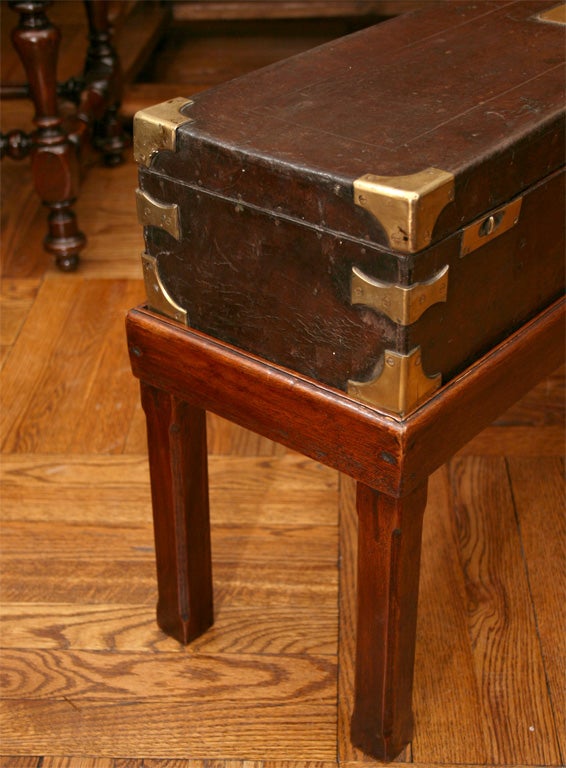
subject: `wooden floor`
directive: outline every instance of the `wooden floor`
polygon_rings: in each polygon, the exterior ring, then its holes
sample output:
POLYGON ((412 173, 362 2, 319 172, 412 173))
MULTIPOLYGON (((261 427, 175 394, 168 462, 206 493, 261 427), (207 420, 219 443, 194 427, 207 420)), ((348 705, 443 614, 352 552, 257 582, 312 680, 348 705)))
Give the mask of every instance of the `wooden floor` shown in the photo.
MULTIPOLYGON (((326 768, 372 763, 349 746, 348 721, 352 698, 355 515, 352 484, 329 469, 212 417, 209 424, 216 627, 186 649, 161 634, 153 621, 156 594, 144 425, 136 384, 128 369, 123 314, 144 299, 140 261, 142 234, 135 215, 136 168, 130 159, 117 169, 90 168, 75 210, 90 241, 78 274, 58 274, 41 248, 45 218, 32 190, 28 163, 2 162, 1 421, 2 711, 0 765, 4 768, 326 768)), ((416 734, 400 763, 421 766, 560 766, 566 755, 565 646, 564 375, 558 370, 432 477, 424 533, 414 701, 416 734)), ((307 44, 309 35, 276 38, 261 29, 246 39, 207 29, 185 49, 181 32, 156 60, 154 70, 128 92, 127 106, 182 88, 182 95, 307 44)), ((26 117, 26 105, 4 103, 2 129, 26 117)))

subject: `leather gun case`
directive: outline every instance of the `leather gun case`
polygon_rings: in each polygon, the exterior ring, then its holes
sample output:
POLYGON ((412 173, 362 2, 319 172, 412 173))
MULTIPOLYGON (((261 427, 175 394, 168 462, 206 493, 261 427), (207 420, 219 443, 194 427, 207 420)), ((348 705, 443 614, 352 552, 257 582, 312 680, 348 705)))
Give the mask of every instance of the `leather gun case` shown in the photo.
POLYGON ((134 149, 139 166, 138 212, 145 229, 144 268, 149 306, 185 324, 300 374, 349 393, 353 397, 402 418, 429 395, 559 297, 564 289, 564 58, 565 44, 564 7, 552 2, 489 0, 480 3, 439 2, 377 25, 188 98, 179 98, 139 112, 135 119, 134 149))

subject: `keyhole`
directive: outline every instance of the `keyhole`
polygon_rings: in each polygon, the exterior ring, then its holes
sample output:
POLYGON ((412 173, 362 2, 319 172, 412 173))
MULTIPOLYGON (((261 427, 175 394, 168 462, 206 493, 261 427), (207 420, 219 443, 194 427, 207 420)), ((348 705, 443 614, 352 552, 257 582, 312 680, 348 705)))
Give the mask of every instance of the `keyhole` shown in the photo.
POLYGON ((504 212, 500 212, 493 215, 491 215, 483 221, 479 228, 479 236, 484 237, 488 236, 494 233, 499 226, 503 218, 504 212))

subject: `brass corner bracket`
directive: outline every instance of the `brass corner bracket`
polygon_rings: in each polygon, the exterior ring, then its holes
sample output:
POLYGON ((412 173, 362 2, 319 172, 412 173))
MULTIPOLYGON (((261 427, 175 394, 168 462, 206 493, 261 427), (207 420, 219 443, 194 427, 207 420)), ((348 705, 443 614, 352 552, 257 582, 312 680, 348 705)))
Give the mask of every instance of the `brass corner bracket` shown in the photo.
POLYGON ((449 266, 447 265, 430 279, 407 287, 378 281, 366 275, 356 267, 352 267, 351 294, 351 303, 367 306, 386 315, 396 323, 405 326, 409 325, 417 321, 428 308, 439 302, 446 302, 447 298, 449 266))
POLYGON ((536 15, 536 19, 540 21, 554 23, 562 24, 562 25, 566 24, 566 3, 562 3, 536 15))
POLYGON ((133 144, 134 158, 138 164, 149 166, 153 155, 157 152, 165 149, 174 151, 176 147, 176 131, 179 126, 187 122, 191 122, 191 118, 186 117, 180 110, 193 102, 186 98, 178 97, 139 111, 134 116, 134 132, 133 144))
POLYGON ((147 300, 149 308, 183 324, 188 326, 188 318, 187 311, 176 303, 169 294, 162 282, 158 271, 157 262, 155 257, 147 253, 142 253, 142 264, 147 300))
POLYGON ((441 374, 427 376, 422 368, 421 351, 419 347, 415 347, 409 354, 405 355, 389 350, 385 351, 382 368, 379 374, 372 380, 366 382, 348 381, 348 394, 360 401, 389 412, 402 418, 415 408, 418 404, 441 385, 441 374))
POLYGON ((139 223, 144 226, 154 226, 162 229, 167 232, 178 241, 181 236, 179 209, 178 205, 174 203, 171 204, 163 203, 154 198, 145 191, 138 188, 136 191, 136 200, 138 219, 139 223))
POLYGON ((356 204, 368 210, 378 221, 385 231, 391 248, 405 253, 414 253, 428 246, 432 239, 432 231, 440 213, 454 198, 454 177, 451 173, 435 168, 429 168, 411 175, 392 177, 367 174, 354 181, 354 199, 356 204))

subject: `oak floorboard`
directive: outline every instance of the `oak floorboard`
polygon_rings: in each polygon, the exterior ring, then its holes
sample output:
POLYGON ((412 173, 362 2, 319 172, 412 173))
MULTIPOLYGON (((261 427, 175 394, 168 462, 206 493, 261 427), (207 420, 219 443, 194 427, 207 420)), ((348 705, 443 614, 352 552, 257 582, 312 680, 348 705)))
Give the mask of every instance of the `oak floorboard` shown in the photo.
POLYGON ((150 759, 145 761, 143 768, 338 768, 338 764, 334 761, 330 762, 325 760, 308 760, 304 761, 284 760, 255 760, 239 759, 217 760, 213 759, 201 761, 191 760, 165 761, 150 759))
POLYGON ((526 561, 529 588, 532 598, 555 724, 561 752, 562 764, 566 761, 566 643, 564 636, 566 625, 566 529, 564 475, 564 460, 559 458, 538 457, 529 460, 510 456, 507 460, 513 492, 513 497, 526 561))
POLYGON ((2 608, 2 622, 0 628, 0 647, 8 649, 115 651, 186 653, 200 652, 210 654, 293 654, 336 655, 337 643, 337 619, 335 604, 325 601, 315 606, 273 605, 258 607, 251 605, 233 605, 226 601, 215 609, 215 624, 187 649, 166 635, 156 625, 154 604, 143 605, 50 603, 5 603, 2 608))
POLYGON ((41 768, 42 764, 42 758, 39 756, 27 756, 5 755, 0 755, 0 768, 41 768))
MULTIPOLYGON (((2 487, 2 519, 7 522, 63 522, 90 526, 109 522, 113 526, 151 523, 151 505, 147 455, 53 454, 13 454, 3 456, 0 465, 0 483, 2 487)), ((209 456, 209 473, 213 524, 234 525, 297 525, 336 526, 337 472, 295 453, 290 453, 276 457, 209 456)))
POLYGON ((313 694, 313 702, 277 701, 242 702, 235 709, 229 696, 221 703, 202 698, 197 701, 170 700, 117 700, 19 699, 2 702, 1 737, 4 752, 12 754, 38 752, 44 755, 53 754, 144 757, 162 757, 165 751, 170 758, 227 758, 245 754, 247 759, 333 760, 335 752, 335 702, 318 701, 313 694))
MULTIPOLYGON (((147 559, 114 560, 110 558, 88 560, 70 557, 59 559, 38 557, 35 562, 30 558, 21 559, 3 556, 2 563, 5 574, 2 579, 3 601, 7 603, 75 603, 79 605, 89 604, 155 605, 157 595, 156 590, 155 565, 152 554, 148 552, 147 559)), ((262 606, 295 606, 299 609, 335 609, 337 584, 335 564, 326 562, 314 563, 308 566, 302 563, 290 568, 284 563, 243 562, 213 563, 215 605, 218 610, 223 604, 262 606)))
POLYGON ((443 744, 442 756, 447 763, 456 765, 464 762, 489 763, 479 693, 476 686, 473 655, 470 647, 466 612, 462 609, 465 604, 465 587, 454 539, 452 501, 447 470, 444 466, 429 479, 427 508, 424 516, 415 663, 413 704, 416 724, 412 746, 414 761, 434 761, 438 754, 438 745, 443 744))
POLYGON ((560 456, 564 455, 565 439, 565 432, 563 426, 491 426, 484 430, 474 438, 458 452, 458 456, 471 456, 475 455, 494 456, 522 456, 526 457, 545 456, 560 456))
POLYGON ((39 286, 39 280, 32 278, 15 280, 5 279, 0 282, 0 346, 12 346, 16 341, 22 326, 35 300, 39 286))
MULTIPOLYGON (((71 555, 76 558, 132 560, 145 559, 154 553, 152 529, 147 525, 122 526, 105 524, 85 526, 79 523, 51 522, 45 523, 24 523, 16 522, 4 523, 2 527, 3 546, 9 550, 11 558, 36 560, 39 556, 46 561, 71 555)), ((264 563, 271 559, 289 562, 289 567, 302 567, 302 564, 323 563, 335 564, 337 559, 337 532, 334 526, 297 526, 235 525, 213 525, 212 530, 212 544, 214 563, 264 563)))
POLYGON ((564 429, 566 418, 566 367, 561 365, 554 373, 543 380, 526 395, 497 419, 494 424, 498 426, 548 426, 555 425, 564 429))
MULTIPOLYGON (((132 284, 127 281, 99 281, 70 277, 49 279, 44 281, 19 337, 17 354, 11 355, 2 372, 2 390, 5 400, 2 428, 4 452, 61 452, 73 445, 75 431, 89 405, 89 392, 100 377, 100 365, 104 357, 106 339, 111 339, 132 300, 132 284), (45 316, 49 316, 48 332, 45 331, 45 316)), ((116 376, 123 382, 122 407, 126 417, 137 396, 137 387, 129 373, 126 350, 123 342, 119 372, 107 370, 106 379, 116 376), (131 405, 124 404, 129 399, 131 405)), ((101 418, 105 414, 116 430, 116 440, 123 442, 124 425, 117 416, 119 410, 111 399, 115 392, 110 386, 106 409, 99 402, 98 434, 108 431, 108 423, 101 418)))
MULTIPOLYGON (((34 434, 38 427, 33 423, 26 425, 25 417, 35 400, 36 393, 45 374, 52 366, 57 346, 65 332, 68 318, 77 297, 77 286, 74 281, 64 280, 43 282, 38 295, 42 296, 41 304, 37 298, 19 334, 17 354, 11 354, 0 375, 0 395, 2 406, 0 410, 0 435, 3 453, 18 452, 35 445, 34 434), (46 332, 45 313, 48 309, 49 320, 48 331, 46 332)), ((44 417, 49 420, 49 412, 44 417)))
POLYGON ((262 436, 245 429, 218 416, 208 413, 207 418, 207 438, 209 453, 216 455, 262 456, 283 455, 288 451, 285 447, 262 436))
POLYGON ((185 701, 196 702, 202 699, 220 706, 230 701, 235 709, 246 705, 293 702, 306 703, 312 700, 333 705, 335 701, 335 658, 284 654, 207 654, 193 651, 185 654, 161 652, 157 654, 113 651, 39 650, 3 649, 0 665, 3 679, 2 698, 6 700, 40 699, 45 701, 58 699, 125 702, 131 700, 151 700, 155 702, 185 701))
POLYGON ((560 754, 546 682, 543 660, 524 566, 522 550, 504 458, 469 457, 453 459, 448 466, 453 497, 455 537, 465 589, 464 601, 487 752, 486 761, 497 764, 560 764, 560 754))
POLYGON ((143 410, 139 396, 138 396, 124 442, 123 454, 146 454, 148 446, 147 441, 146 419, 143 410))
POLYGON ((98 757, 82 756, 78 757, 66 756, 56 756, 52 757, 48 756, 43 759, 41 768, 116 768, 116 761, 110 757, 98 757))

